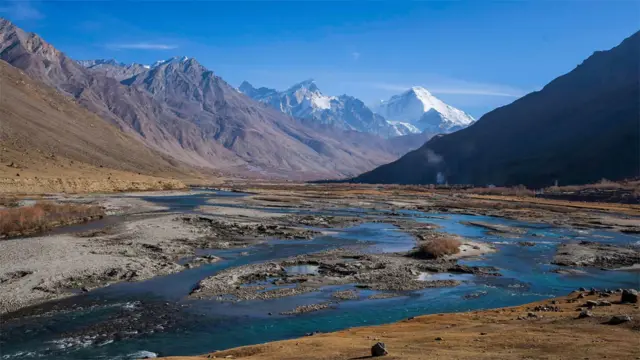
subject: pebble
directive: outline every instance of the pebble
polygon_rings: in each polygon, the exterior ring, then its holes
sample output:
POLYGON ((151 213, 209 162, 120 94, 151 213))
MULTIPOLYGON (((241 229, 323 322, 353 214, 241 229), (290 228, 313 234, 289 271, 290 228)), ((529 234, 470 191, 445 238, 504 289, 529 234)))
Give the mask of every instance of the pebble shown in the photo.
POLYGON ((608 323, 612 325, 618 325, 623 323, 628 322, 632 320, 632 317, 631 317, 627 315, 615 315, 610 319, 608 323))

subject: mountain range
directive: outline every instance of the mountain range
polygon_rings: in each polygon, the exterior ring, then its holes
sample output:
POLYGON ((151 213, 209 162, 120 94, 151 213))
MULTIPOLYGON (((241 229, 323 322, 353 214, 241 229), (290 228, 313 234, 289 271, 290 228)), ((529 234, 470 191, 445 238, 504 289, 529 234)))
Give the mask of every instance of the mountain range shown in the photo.
POLYGON ((77 61, 79 64, 95 73, 99 73, 116 79, 117 80, 123 80, 129 78, 147 70, 150 69, 150 65, 144 65, 135 63, 125 64, 112 59, 99 59, 97 60, 81 60, 77 61))
POLYGON ((123 64, 113 61, 74 61, 35 34, 24 32, 6 19, 0 19, 0 59, 21 70, 31 78, 55 89, 118 128, 129 137, 142 143, 156 154, 169 158, 175 163, 185 164, 193 168, 213 169, 235 174, 303 179, 314 178, 331 178, 354 175, 395 159, 409 149, 370 134, 327 127, 312 127, 244 95, 192 58, 173 58, 148 66, 137 64, 123 64))
POLYGON ((299 83, 282 92, 263 87, 255 88, 245 80, 238 89, 243 93, 284 113, 294 117, 308 124, 315 124, 326 125, 344 130, 351 130, 374 134, 386 138, 396 135, 392 126, 381 116, 373 112, 360 100, 354 97, 346 95, 336 96, 325 96, 319 89, 314 81, 310 79, 299 83))
MULTIPOLYGON (((561 185, 590 183, 603 179, 616 180, 640 176, 640 32, 637 32, 609 51, 597 51, 572 71, 553 80, 542 89, 527 95, 510 104, 489 112, 470 126, 454 133, 434 137, 418 149, 407 154, 398 160, 356 177, 351 181, 370 183, 424 184, 444 182, 483 185, 515 185, 522 184, 532 187, 552 186, 556 181, 561 185)), ((394 109, 387 107, 388 113, 395 113, 394 109)))
POLYGON ((330 96, 323 94, 313 80, 309 79, 294 85, 283 91, 264 87, 256 88, 246 81, 240 85, 239 91, 252 98, 308 124, 325 125, 344 130, 351 130, 378 135, 384 138, 423 133, 422 139, 441 133, 447 133, 464 128, 473 122, 473 118, 462 111, 446 104, 421 87, 414 87, 403 93, 383 102, 373 110, 358 99, 350 95, 330 96))

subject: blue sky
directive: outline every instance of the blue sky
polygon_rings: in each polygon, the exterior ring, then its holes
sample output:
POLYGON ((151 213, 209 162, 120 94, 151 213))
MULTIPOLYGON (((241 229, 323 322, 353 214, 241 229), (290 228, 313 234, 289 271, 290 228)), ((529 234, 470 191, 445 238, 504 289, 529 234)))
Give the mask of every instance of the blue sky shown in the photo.
POLYGON ((148 63, 178 55, 193 57, 236 87, 245 79, 254 85, 284 89, 307 78, 314 78, 322 91, 327 95, 351 94, 370 104, 415 85, 423 86, 445 101, 477 117, 494 108, 511 102, 523 94, 538 89, 554 78, 569 71, 595 51, 609 49, 640 28, 640 1, 529 1, 491 2, 487 1, 389 2, 304 1, 266 2, 168 1, 156 2, 0 1, 0 15, 8 18, 26 30, 38 33, 46 40, 75 59, 114 58, 123 62, 148 63))

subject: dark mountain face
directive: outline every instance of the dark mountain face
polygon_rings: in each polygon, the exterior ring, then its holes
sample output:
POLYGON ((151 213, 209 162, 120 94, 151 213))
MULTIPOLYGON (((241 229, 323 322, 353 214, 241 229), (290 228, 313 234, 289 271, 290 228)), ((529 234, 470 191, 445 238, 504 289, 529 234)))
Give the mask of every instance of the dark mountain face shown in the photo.
POLYGON ((640 165, 640 33, 636 33, 611 50, 596 52, 574 70, 554 80, 539 91, 527 95, 511 104, 492 111, 471 126, 452 134, 435 137, 421 147, 398 160, 355 178, 354 182, 420 184, 439 182, 508 185, 522 184, 533 187, 551 186, 556 180, 561 184, 590 183, 604 178, 615 180, 638 176, 640 165))
MULTIPOLYGON (((6 20, 0 18, 0 59, 22 70, 33 78, 41 81, 76 99, 82 105, 155 149, 193 166, 214 168, 230 172, 262 176, 294 177, 298 179, 325 178, 353 175, 397 158, 394 150, 380 139, 373 137, 365 139, 360 143, 351 142, 352 135, 326 129, 312 129, 269 107, 259 103, 240 93, 193 59, 176 58, 156 64, 132 77, 121 81, 102 71, 93 71, 70 59, 34 34, 26 33, 6 20)), ((104 66, 121 66, 105 63, 104 66)))

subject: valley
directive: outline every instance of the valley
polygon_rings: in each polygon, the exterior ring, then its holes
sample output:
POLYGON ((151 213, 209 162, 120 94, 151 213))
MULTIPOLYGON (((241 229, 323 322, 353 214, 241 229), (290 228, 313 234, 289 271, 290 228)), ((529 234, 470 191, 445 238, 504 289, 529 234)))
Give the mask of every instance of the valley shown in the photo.
MULTIPOLYGON (((0 241, 2 282, 0 295, 3 317, 2 347, 5 358, 21 358, 27 349, 41 358, 139 358, 151 353, 162 355, 195 355, 233 347, 303 336, 307 333, 335 331, 356 326, 388 323, 423 314, 513 306, 564 295, 578 288, 635 288, 638 283, 638 273, 627 265, 640 263, 639 237, 630 233, 640 228, 640 209, 637 205, 582 203, 577 207, 567 201, 477 195, 425 189, 360 185, 314 185, 237 181, 223 186, 221 190, 199 188, 183 191, 95 195, 56 195, 46 200, 101 205, 109 215, 102 220, 53 229, 46 233, 0 241), (457 253, 429 258, 418 254, 421 244, 434 244, 453 237, 458 243, 457 253), (594 256, 606 260, 607 265, 580 263, 581 249, 564 248, 564 244, 601 244, 594 256), (558 259, 559 254, 576 256, 576 263, 558 259)), ((492 312, 476 313, 478 325, 493 317, 492 312)), ((333 341, 330 335, 314 335, 309 341, 333 341)), ((638 306, 625 305, 619 311, 634 315, 638 306)), ((247 356, 243 349, 219 355, 247 356)), ((258 354, 278 357, 275 349, 258 354)), ((506 310, 506 320, 516 317, 513 310, 506 310)), ((556 325, 542 325, 553 332, 556 325)))
POLYGON ((634 2, 559 2, 541 5, 537 2, 339 2, 180 2, 61 2, 0 0, 0 360, 276 359, 603 359, 640 360, 640 35, 634 2))

